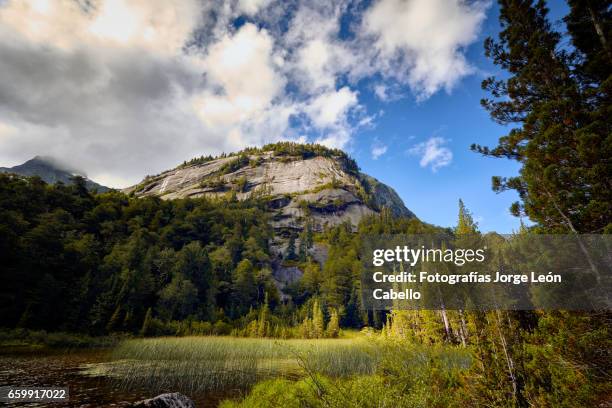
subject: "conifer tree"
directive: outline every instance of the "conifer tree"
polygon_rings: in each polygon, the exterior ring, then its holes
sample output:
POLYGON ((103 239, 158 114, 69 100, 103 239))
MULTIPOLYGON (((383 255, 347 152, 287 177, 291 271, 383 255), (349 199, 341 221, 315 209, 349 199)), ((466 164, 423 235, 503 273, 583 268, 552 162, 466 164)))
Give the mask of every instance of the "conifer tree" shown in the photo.
POLYGON ((512 205, 512 213, 518 216, 524 214, 550 231, 567 232, 600 233, 612 227, 612 185, 609 176, 612 172, 612 124, 610 112, 612 61, 609 55, 610 10, 605 1, 570 1, 571 11, 566 20, 574 50, 561 46, 567 39, 553 29, 548 19, 548 11, 543 1, 500 0, 500 20, 503 29, 497 42, 489 37, 485 43, 486 55, 510 74, 507 79, 487 78, 481 86, 491 94, 492 99, 483 99, 482 104, 496 122, 514 127, 493 149, 473 144, 472 149, 485 155, 512 159, 521 163, 520 175, 516 177, 493 177, 493 189, 497 192, 512 189, 518 191, 521 201, 512 205))
POLYGON ((268 315, 269 313, 268 296, 266 292, 264 303, 260 310, 258 318, 258 322, 257 333, 258 337, 266 337, 269 333, 269 328, 268 315))
POLYGON ((312 318, 313 332, 312 337, 316 338, 320 338, 324 337, 324 317, 318 300, 316 298, 313 303, 312 312, 313 317, 312 318))
POLYGON ((234 299, 236 303, 237 311, 239 315, 249 310, 257 296, 257 287, 255 278, 253 264, 247 259, 243 259, 237 266, 233 276, 233 282, 232 286, 234 299))
MULTIPOLYGON (((513 204, 510 211, 517 216, 526 215, 536 223, 535 230, 548 233, 604 233, 612 231, 612 131, 611 110, 612 58, 610 43, 612 10, 606 0, 569 0, 570 13, 564 18, 568 33, 557 32, 550 23, 545 1, 499 0, 502 30, 497 41, 490 38, 485 41, 486 55, 509 74, 504 79, 488 78, 482 84, 492 97, 481 102, 496 122, 514 127, 494 148, 473 145, 472 149, 485 155, 513 159, 521 164, 519 177, 493 177, 493 189, 498 192, 513 188, 519 193, 520 201, 513 204)), ((604 350, 601 341, 609 334, 609 313, 588 314, 571 312, 540 312, 531 316, 521 313, 499 312, 501 316, 488 312, 485 319, 472 320, 470 324, 483 372, 488 372, 488 379, 500 378, 499 389, 511 390, 511 404, 515 406, 594 406, 603 390, 601 372, 605 369, 596 355, 604 350)), ((508 400, 507 394, 490 392, 496 386, 490 383, 484 385, 478 394, 489 404, 508 400)))
POLYGON ((295 260, 297 259, 295 244, 295 237, 291 234, 287 247, 285 251, 285 260, 289 260, 290 261, 295 260))
POLYGON ((474 220, 469 210, 465 206, 462 200, 459 198, 459 208, 458 223, 455 232, 458 235, 464 235, 473 234, 477 232, 477 224, 474 220))
POLYGON ((339 324, 339 318, 337 310, 332 308, 331 310, 330 308, 330 319, 327 326, 326 333, 326 337, 335 338, 337 338, 339 334, 340 329, 339 324))

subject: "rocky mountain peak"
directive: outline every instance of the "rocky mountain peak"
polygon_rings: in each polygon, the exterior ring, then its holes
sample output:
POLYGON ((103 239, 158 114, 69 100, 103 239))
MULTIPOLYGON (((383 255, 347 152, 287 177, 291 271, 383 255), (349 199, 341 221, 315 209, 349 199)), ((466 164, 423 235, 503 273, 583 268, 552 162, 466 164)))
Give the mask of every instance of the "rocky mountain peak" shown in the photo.
POLYGON ((362 217, 375 213, 387 206, 395 216, 414 217, 393 189, 373 178, 360 172, 355 161, 342 151, 313 144, 299 144, 285 142, 267 145, 261 148, 249 148, 237 153, 215 157, 202 157, 196 158, 155 176, 149 176, 136 186, 128 188, 125 192, 139 196, 158 196, 164 199, 195 197, 210 197, 235 196, 239 201, 255 196, 265 197, 272 216, 272 225, 279 232, 302 229, 305 220, 309 220, 315 230, 349 221, 356 226, 362 217))
POLYGON ((47 183, 52 184, 58 182, 66 184, 72 183, 72 178, 77 175, 85 178, 88 190, 95 190, 99 192, 104 192, 110 189, 87 178, 84 172, 73 168, 52 157, 46 156, 41 156, 37 155, 24 163, 10 168, 0 167, 0 173, 12 173, 28 177, 33 176, 37 176, 47 183))

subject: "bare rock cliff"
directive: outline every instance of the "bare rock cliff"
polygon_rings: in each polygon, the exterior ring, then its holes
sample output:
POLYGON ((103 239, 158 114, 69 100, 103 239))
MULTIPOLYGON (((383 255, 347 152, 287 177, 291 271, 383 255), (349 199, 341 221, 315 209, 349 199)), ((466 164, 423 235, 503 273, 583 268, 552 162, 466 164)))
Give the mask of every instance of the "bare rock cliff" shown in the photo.
POLYGON ((309 219, 316 230, 350 221, 355 227, 363 217, 379 211, 387 206, 395 216, 414 217, 393 189, 373 178, 358 171, 355 164, 344 155, 294 155, 272 151, 253 149, 242 153, 218 158, 200 158, 154 176, 145 178, 141 183, 123 191, 139 196, 157 196, 166 199, 224 196, 233 195, 240 200, 256 195, 266 198, 272 218, 272 225, 279 233, 301 229, 305 219, 309 219))

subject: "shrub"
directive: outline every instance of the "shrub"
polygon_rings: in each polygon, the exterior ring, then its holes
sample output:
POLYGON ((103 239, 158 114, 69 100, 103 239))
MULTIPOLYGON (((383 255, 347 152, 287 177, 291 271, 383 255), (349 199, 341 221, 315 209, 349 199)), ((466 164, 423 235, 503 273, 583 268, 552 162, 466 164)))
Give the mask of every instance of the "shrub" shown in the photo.
POLYGON ((230 334, 232 330, 232 326, 228 323, 221 321, 217 321, 213 326, 212 333, 216 335, 228 335, 230 334))
POLYGON ((219 170, 219 174, 227 174, 232 173, 248 165, 250 161, 246 154, 239 154, 236 158, 231 160, 223 165, 219 170))

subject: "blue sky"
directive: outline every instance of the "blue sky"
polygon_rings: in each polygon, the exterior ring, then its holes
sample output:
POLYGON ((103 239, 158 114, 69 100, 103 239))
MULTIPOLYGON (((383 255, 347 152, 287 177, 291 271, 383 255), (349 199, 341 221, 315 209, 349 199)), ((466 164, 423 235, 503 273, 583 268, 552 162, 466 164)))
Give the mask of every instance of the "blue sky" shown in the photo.
MULTIPOLYGON (((478 102, 484 96, 479 83, 489 74, 502 74, 483 56, 483 38, 498 33, 497 5, 485 0, 376 0, 372 1, 320 0, 180 0, 155 4, 147 0, 104 0, 88 5, 47 0, 0 1, 0 73, 0 166, 16 165, 38 154, 50 155, 86 172, 90 178, 113 187, 125 187, 200 154, 216 154, 281 140, 317 142, 344 149, 356 158, 362 170, 395 188, 410 209, 424 221, 444 226, 456 224, 458 198, 462 198, 484 231, 511 232, 519 223, 507 210, 517 196, 512 191, 497 195, 490 190, 491 175, 514 176, 520 167, 508 160, 484 158, 468 150, 471 143, 492 145, 509 130, 492 122, 478 102)), ((552 19, 562 18, 566 6, 553 1, 552 19)))
POLYGON ((392 103, 384 103, 371 98, 371 104, 385 112, 375 128, 364 132, 358 139, 355 155, 363 170, 395 188, 410 209, 425 221, 444 226, 454 225, 457 221, 458 199, 462 199, 471 211, 483 231, 495 231, 507 233, 518 228, 519 220, 509 214, 509 205, 519 197, 514 191, 497 194, 491 190, 491 175, 511 176, 518 173, 519 165, 514 161, 483 157, 469 150, 471 143, 493 146, 509 129, 493 122, 486 111, 480 105, 480 99, 487 95, 480 87, 481 80, 488 74, 501 74, 484 55, 482 44, 486 36, 495 36, 499 29, 498 9, 495 4, 489 9, 477 41, 467 48, 466 57, 479 71, 462 79, 449 94, 442 90, 425 101, 418 102, 411 98, 405 98, 392 103), (433 136, 444 138, 453 155, 452 162, 434 172, 428 167, 420 167, 418 157, 407 153, 415 143, 423 142, 433 136), (375 160, 370 153, 371 141, 375 137, 387 146, 387 153, 375 160))
MULTIPOLYGON (((425 221, 444 226, 454 226, 457 221, 458 199, 462 199, 477 220, 482 231, 493 231, 508 233, 518 229, 520 220, 508 213, 510 205, 519 198, 515 191, 509 191, 498 194, 491 190, 491 175, 512 176, 518 174, 520 166, 514 161, 484 157, 469 150, 471 143, 494 146, 500 136, 505 135, 511 127, 501 126, 490 120, 488 114, 480 105, 480 99, 488 95, 480 87, 482 79, 489 75, 505 75, 484 56, 483 41, 488 36, 496 37, 499 30, 499 6, 494 3, 488 10, 477 40, 467 48, 466 57, 478 72, 462 79, 451 92, 439 92, 425 101, 417 102, 412 98, 405 98, 392 103, 384 103, 370 97, 369 104, 385 111, 375 128, 364 132, 357 139, 355 155, 363 170, 395 188, 409 208, 425 221), (420 168, 417 158, 407 153, 414 144, 425 140, 433 136, 445 138, 453 156, 452 163, 433 172, 430 168, 420 168), (376 160, 371 157, 371 147, 374 137, 387 147, 387 152, 376 160)), ((551 20, 558 24, 567 11, 566 5, 558 1, 549 3, 551 20)))

